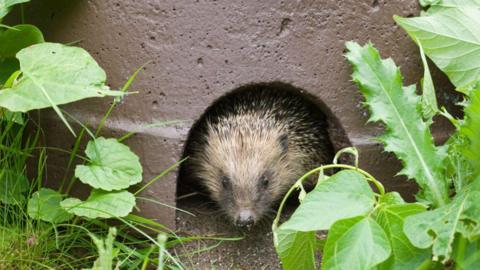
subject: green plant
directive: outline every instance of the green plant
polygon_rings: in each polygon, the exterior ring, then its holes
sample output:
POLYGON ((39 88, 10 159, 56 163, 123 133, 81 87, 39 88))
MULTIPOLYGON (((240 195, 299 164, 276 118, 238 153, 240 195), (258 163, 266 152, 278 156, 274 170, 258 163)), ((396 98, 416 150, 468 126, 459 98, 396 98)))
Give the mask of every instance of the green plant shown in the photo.
MULTIPOLYGON (((16 114, 42 108, 52 107, 58 114, 73 134, 75 134, 58 105, 68 103, 90 97, 96 97, 108 95, 119 96, 124 95, 126 88, 122 91, 112 91, 105 85, 106 77, 105 72, 85 50, 77 47, 72 47, 54 43, 45 43, 42 34, 39 29, 32 25, 23 24, 10 27, 0 32, 0 56, 2 60, 2 69, 14 68, 12 74, 0 81, 2 85, 0 92, 0 106, 10 114, 16 114)), ((73 198, 64 200, 61 207, 62 195, 57 191, 45 189, 38 190, 30 199, 28 212, 31 217, 49 222, 62 222, 72 218, 72 214, 93 218, 110 214, 113 217, 124 217, 133 209, 135 202, 134 195, 124 190, 142 180, 142 170, 138 157, 126 146, 114 139, 97 138, 90 132, 92 138, 86 149, 88 164, 84 165, 78 165, 75 174, 82 182, 86 183, 100 190, 94 190, 85 203, 73 198), (112 212, 108 204, 117 199, 125 203, 122 212, 112 212), (99 211, 85 211, 86 207, 95 208, 99 211), (123 190, 119 192, 111 192, 114 190, 123 190)), ((6 11, 1 14, 6 14, 10 6, 18 1, 2 1, 0 7, 6 11)), ((12 173, 3 167, 2 173, 12 173)), ((131 79, 132 81, 138 72, 131 79)), ((10 179, 6 177, 1 179, 10 179)))
POLYGON ((273 224, 274 244, 285 269, 316 269, 315 253, 322 249, 322 269, 441 269, 445 267, 459 269, 480 269, 480 263, 480 207, 480 53, 480 1, 435 0, 431 1, 420 1, 423 6, 430 6, 420 17, 408 18, 394 17, 395 21, 406 30, 419 47, 425 70, 421 95, 416 95, 415 86, 403 86, 400 70, 391 59, 382 60, 377 50, 370 43, 363 46, 348 41, 346 57, 353 67, 353 80, 360 88, 370 113, 370 122, 382 122, 385 126, 385 134, 377 139, 384 144, 385 150, 393 153, 404 163, 401 173, 418 184, 420 190, 416 197, 418 202, 406 203, 397 192, 386 192, 380 182, 371 175, 356 166, 337 164, 338 156, 347 153, 353 154, 358 161, 358 153, 353 147, 338 152, 333 164, 323 166, 309 172, 292 187, 281 204, 278 215, 273 224), (455 119, 444 108, 438 109, 434 88, 425 55, 429 57, 450 79, 458 91, 464 94, 464 119, 455 119), (448 118, 457 129, 444 145, 436 146, 429 128, 435 115, 442 115, 448 118), (289 220, 279 226, 279 218, 285 199, 296 189, 301 189, 300 198, 301 203, 289 220), (301 182, 315 174, 319 174, 319 180, 314 189, 306 195, 301 182), (324 171, 332 168, 344 169, 331 176, 324 175, 324 171), (329 230, 326 240, 316 236, 316 231, 329 230), (376 188, 372 189, 368 182, 373 183, 376 188))
MULTIPOLYGON (((101 130, 120 98, 127 93, 128 89, 142 68, 138 69, 120 90, 115 91, 106 86, 106 74, 93 58, 81 48, 54 43, 46 43, 40 30, 33 25, 25 24, 9 26, 0 23, 0 205, 1 209, 0 232, 0 268, 13 269, 45 268, 50 269, 79 269, 89 267, 93 269, 144 269, 151 267, 174 269, 185 269, 181 261, 170 253, 168 249, 202 237, 180 237, 157 222, 131 214, 137 200, 145 199, 137 195, 143 190, 176 167, 181 161, 162 172, 132 193, 128 189, 142 182, 142 168, 138 156, 122 143, 134 133, 129 133, 119 139, 101 137, 101 130), (67 171, 77 163, 73 178, 62 178, 59 189, 55 190, 43 186, 46 152, 52 150, 38 145, 39 131, 29 138, 26 128, 29 116, 23 113, 33 110, 52 107, 76 138, 72 151, 56 149, 70 154, 67 171), (112 96, 114 100, 94 132, 57 106, 86 98, 112 96), (77 179, 92 187, 91 194, 83 201, 70 195, 77 179), (39 159, 34 179, 27 179, 27 159, 39 159), (66 119, 70 117, 83 127, 77 135, 66 119), (80 153, 82 140, 87 133, 90 137, 83 157, 80 153), (108 219, 115 219, 121 222, 116 228, 110 228, 108 219), (151 237, 146 230, 158 234, 157 238, 151 237), (108 235, 104 241, 99 235, 108 235), (130 231, 135 231, 137 236, 130 235, 130 231)), ((27 0, 0 0, 0 21, 9 12, 13 5, 29 1, 27 0)), ((233 240, 220 238, 215 240, 233 240)))

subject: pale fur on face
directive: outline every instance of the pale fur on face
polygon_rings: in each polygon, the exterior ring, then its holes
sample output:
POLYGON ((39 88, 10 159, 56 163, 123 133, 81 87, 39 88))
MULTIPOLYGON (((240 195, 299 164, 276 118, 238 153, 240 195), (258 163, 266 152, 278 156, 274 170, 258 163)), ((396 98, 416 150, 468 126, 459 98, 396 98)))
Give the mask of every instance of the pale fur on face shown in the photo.
POLYGON ((215 125, 208 125, 206 139, 206 144, 203 149, 192 156, 192 160, 196 165, 196 174, 211 193, 212 199, 218 202, 225 212, 233 219, 240 209, 251 209, 254 213, 254 220, 258 221, 269 208, 274 201, 278 200, 304 170, 301 162, 303 154, 291 145, 282 145, 280 138, 285 134, 286 130, 284 126, 280 126, 272 119, 262 119, 262 115, 248 114, 226 117, 215 125), (225 188, 222 184, 222 179, 225 175, 230 181, 230 188, 225 188), (260 180, 263 175, 267 176, 269 182, 267 186, 263 187, 260 180))

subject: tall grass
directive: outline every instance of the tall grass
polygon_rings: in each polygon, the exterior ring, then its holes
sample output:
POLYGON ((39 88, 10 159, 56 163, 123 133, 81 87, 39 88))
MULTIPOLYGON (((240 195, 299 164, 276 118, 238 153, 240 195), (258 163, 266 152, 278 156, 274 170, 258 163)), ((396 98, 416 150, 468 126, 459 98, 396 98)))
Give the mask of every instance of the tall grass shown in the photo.
MULTIPOLYGON (((99 255, 103 261, 108 260, 116 266, 128 269, 138 269, 146 260, 151 265, 158 265, 158 260, 150 258, 158 258, 158 252, 153 252, 156 244, 147 237, 135 237, 126 233, 133 230, 138 231, 148 236, 140 227, 142 219, 130 221, 122 219, 122 224, 117 229, 117 237, 110 236, 113 251, 106 258, 99 246, 100 238, 108 234, 109 226, 104 220, 90 220, 78 218, 69 223, 61 224, 52 224, 32 219, 27 212, 27 198, 42 186, 46 161, 46 149, 38 146, 39 131, 32 136, 26 136, 26 124, 18 124, 10 118, 3 118, 0 122, 0 181, 3 201, 0 205, 0 269, 79 269, 91 267, 99 255), (27 163, 28 159, 36 159, 36 165, 32 161, 33 167, 32 178, 25 187, 21 186, 27 176, 27 163)), ((77 154, 79 141, 78 139, 76 145, 71 153, 70 164, 74 162, 74 158, 77 154)), ((181 264, 171 255, 169 261, 182 268, 181 264)), ((142 227, 147 228, 157 224, 152 221, 150 225, 142 227)), ((112 269, 108 266, 103 265, 100 269, 112 269)), ((156 250, 160 250, 160 244, 156 250)))
MULTIPOLYGON (((0 190, 3 196, 17 197, 8 203, 0 203, 0 270, 7 269, 81 269, 95 267, 92 269, 191 269, 192 263, 184 263, 179 258, 184 261, 189 259, 189 254, 171 254, 170 250, 179 245, 183 245, 187 242, 209 239, 218 241, 239 240, 239 238, 207 238, 199 236, 181 237, 163 225, 153 220, 132 214, 125 218, 117 219, 115 231, 110 227, 112 223, 99 219, 90 220, 78 217, 64 224, 52 224, 33 219, 27 214, 27 201, 34 192, 41 188, 46 178, 45 172, 48 147, 38 146, 40 130, 28 135, 25 123, 17 123, 11 118, 1 118, 0 123, 0 190), (27 175, 27 164, 31 166, 29 173, 31 176, 26 187, 16 187, 27 175)), ((69 160, 66 170, 70 170, 77 160, 84 129, 77 138, 71 151, 55 149, 64 152, 69 152, 69 160)), ((166 169, 137 189, 136 194, 158 181, 183 161, 179 161, 166 169)), ((75 178, 68 179, 66 174, 58 191, 68 194, 72 188, 75 178)), ((144 200, 168 207, 172 207, 151 199, 137 196, 137 200, 144 200)))

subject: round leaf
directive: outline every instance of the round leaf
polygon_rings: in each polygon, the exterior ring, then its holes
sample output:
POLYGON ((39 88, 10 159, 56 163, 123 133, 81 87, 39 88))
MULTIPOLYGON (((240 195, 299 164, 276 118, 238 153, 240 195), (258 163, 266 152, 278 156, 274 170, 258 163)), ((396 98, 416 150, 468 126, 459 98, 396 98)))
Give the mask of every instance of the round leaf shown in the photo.
POLYGON ((76 167, 75 174, 82 182, 91 186, 97 189, 101 189, 107 191, 124 189, 134 184, 141 182, 142 178, 142 167, 138 157, 125 145, 112 138, 108 139, 101 137, 87 143, 86 154, 90 161, 88 165, 80 165, 76 167))
POLYGON ((101 97, 107 95, 122 95, 121 91, 110 91, 105 84, 106 78, 105 72, 85 50, 77 47, 71 47, 60 44, 52 43, 40 43, 23 49, 17 53, 17 57, 20 62, 20 68, 22 75, 11 88, 7 88, 0 91, 0 106, 8 109, 11 111, 18 111, 25 112, 30 110, 50 107, 71 102, 91 97, 101 97))
POLYGON ((27 210, 30 217, 35 219, 42 220, 47 222, 58 223, 66 221, 71 219, 72 215, 64 210, 60 205, 60 203, 63 199, 61 194, 51 189, 43 188, 33 194, 29 201, 27 210))
POLYGON ((76 198, 68 198, 61 202, 61 206, 70 213, 80 216, 90 218, 102 218, 125 217, 132 211, 135 204, 135 199, 134 195, 127 191, 111 192, 107 192, 100 190, 92 190, 92 193, 86 201, 82 201, 76 198))
POLYGON ((42 33, 36 26, 27 24, 20 24, 22 25, 17 25, 2 32, 0 32, 0 58, 14 58, 17 53, 22 49, 34 44, 40 43, 44 42, 44 38, 42 33))

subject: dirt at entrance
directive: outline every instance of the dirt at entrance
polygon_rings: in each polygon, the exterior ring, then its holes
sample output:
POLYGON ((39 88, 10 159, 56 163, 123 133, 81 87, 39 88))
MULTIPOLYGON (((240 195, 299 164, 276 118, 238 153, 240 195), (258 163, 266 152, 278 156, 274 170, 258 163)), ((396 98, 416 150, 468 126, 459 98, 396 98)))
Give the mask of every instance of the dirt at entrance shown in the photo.
MULTIPOLYGON (((277 269, 281 269, 278 258, 274 249, 271 228, 271 222, 273 218, 263 221, 256 225, 249 231, 245 231, 237 229, 233 225, 212 202, 203 201, 198 198, 193 197, 186 199, 180 200, 176 206, 182 209, 191 212, 194 216, 178 211, 176 221, 177 233, 182 236, 201 236, 224 237, 243 237, 243 239, 235 241, 224 241, 222 242, 209 240, 193 241, 176 250, 181 256, 182 261, 188 269, 233 269, 238 270, 277 269)), ((286 212, 285 216, 287 216, 293 211, 293 207, 288 206, 286 212)))

